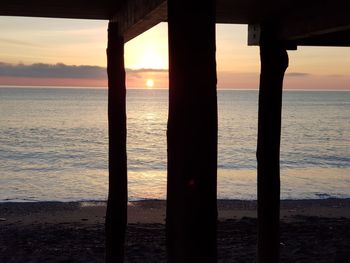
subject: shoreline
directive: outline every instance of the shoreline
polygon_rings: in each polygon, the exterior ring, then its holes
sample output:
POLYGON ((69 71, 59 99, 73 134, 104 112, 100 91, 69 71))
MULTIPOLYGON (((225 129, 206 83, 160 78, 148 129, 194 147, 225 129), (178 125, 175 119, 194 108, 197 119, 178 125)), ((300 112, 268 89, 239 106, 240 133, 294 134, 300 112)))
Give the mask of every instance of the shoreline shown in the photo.
MULTIPOLYGON (((48 202, 0 203, 0 262, 8 263, 19 262, 79 262, 83 263, 104 262, 105 244, 104 226, 106 202, 91 202, 48 202)), ((346 263, 350 257, 350 199, 315 199, 311 200, 281 200, 281 262, 288 263, 300 262, 305 263, 346 263)), ((219 219, 218 226, 218 262, 222 263, 227 262, 256 262, 257 230, 256 207, 256 201, 230 200, 218 200, 219 219)), ((128 219, 125 262, 166 262, 165 229, 165 200, 146 200, 142 201, 129 202, 128 209, 128 219)))
MULTIPOLYGON (((10 172, 3 177, 3 187, 4 191, 0 192, 0 203, 7 202, 30 202, 53 201, 65 202, 102 201, 106 200, 108 191, 108 175, 104 173, 91 173, 91 171, 86 171, 86 177, 81 177, 77 183, 70 174, 63 173, 56 177, 49 176, 49 179, 45 176, 39 177, 32 183, 25 185, 16 185, 16 181, 18 182, 22 180, 24 175, 13 176, 10 172), (67 185, 68 188, 56 189, 56 184, 67 185)), ((350 172, 349 168, 307 168, 293 169, 281 169, 281 200, 286 200, 325 199, 330 198, 343 199, 350 198, 350 193, 347 186, 350 184, 349 176, 350 172)), ((240 200, 245 200, 249 201, 257 199, 257 184, 256 169, 246 169, 232 170, 230 169, 218 169, 217 199, 240 200)), ((139 201, 157 199, 165 200, 166 196, 166 170, 146 170, 144 171, 129 171, 128 176, 129 183, 128 187, 129 195, 129 201, 139 201), (150 178, 154 178, 155 182, 150 178)), ((29 182, 36 178, 29 176, 29 182)))
MULTIPOLYGON (((67 202, 43 201, 41 202, 4 202, 0 203, 0 212, 1 224, 8 223, 29 224, 37 222, 55 223, 66 222, 77 222, 82 221, 86 223, 104 223, 105 212, 106 208, 106 201, 85 201, 67 202)), ((280 216, 281 220, 291 220, 296 216, 313 216, 331 218, 343 217, 350 219, 350 198, 343 199, 333 198, 323 199, 281 200, 280 216)), ((146 200, 132 201, 128 203, 128 223, 165 223, 166 201, 157 199, 144 199, 146 200)), ((229 219, 239 219, 245 217, 257 218, 257 200, 238 200, 220 199, 217 201, 219 214, 218 218, 220 222, 229 219)))

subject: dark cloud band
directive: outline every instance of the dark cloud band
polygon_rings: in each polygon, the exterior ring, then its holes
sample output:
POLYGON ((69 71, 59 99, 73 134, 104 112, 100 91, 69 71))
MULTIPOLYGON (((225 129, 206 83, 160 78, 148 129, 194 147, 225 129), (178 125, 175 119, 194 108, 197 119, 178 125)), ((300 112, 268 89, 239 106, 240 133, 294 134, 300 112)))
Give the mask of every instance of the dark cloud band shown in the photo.
MULTIPOLYGON (((37 63, 28 65, 22 64, 12 64, 0 62, 0 76, 15 77, 47 78, 62 78, 85 79, 106 79, 107 77, 106 68, 104 67, 83 65, 67 65, 62 63, 52 64, 37 63)), ((126 69, 128 74, 134 74, 150 72, 167 72, 167 70, 161 69, 126 69)))
POLYGON ((306 77, 311 75, 309 73, 299 72, 292 72, 290 73, 286 73, 286 76, 289 77, 306 77))

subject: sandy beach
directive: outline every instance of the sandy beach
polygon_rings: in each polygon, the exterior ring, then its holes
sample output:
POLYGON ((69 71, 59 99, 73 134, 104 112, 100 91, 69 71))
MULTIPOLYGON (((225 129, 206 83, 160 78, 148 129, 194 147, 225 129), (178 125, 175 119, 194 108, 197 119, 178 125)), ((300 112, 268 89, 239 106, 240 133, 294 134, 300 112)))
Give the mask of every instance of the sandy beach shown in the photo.
MULTIPOLYGON (((34 203, 0 203, 0 262, 104 262, 104 219, 106 206, 104 202, 71 202, 67 203, 53 202, 38 202, 34 203)), ((284 200, 281 204, 281 262, 347 262, 350 257, 350 199, 326 199, 324 200, 284 200)), ((165 233, 165 201, 159 200, 148 200, 128 203, 128 221, 126 255, 126 262, 166 262, 165 233)), ((256 248, 256 201, 218 200, 219 211, 218 242, 219 262, 255 262, 256 248)))

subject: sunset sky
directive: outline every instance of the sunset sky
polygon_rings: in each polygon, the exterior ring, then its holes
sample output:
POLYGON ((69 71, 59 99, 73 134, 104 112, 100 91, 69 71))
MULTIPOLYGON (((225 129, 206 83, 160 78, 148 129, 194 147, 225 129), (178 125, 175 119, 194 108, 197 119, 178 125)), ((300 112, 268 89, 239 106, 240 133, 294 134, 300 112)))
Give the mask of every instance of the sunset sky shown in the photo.
MULTIPOLYGON (((8 17, 0 17, 0 85, 40 86, 59 86, 106 87, 106 57, 105 52, 107 41, 107 21, 30 18, 8 17)), ((298 51, 289 51, 290 63, 285 80, 285 89, 319 89, 350 90, 350 48, 298 47, 298 51)), ((258 47, 247 46, 247 25, 226 25, 218 24, 217 29, 217 57, 218 89, 256 89, 258 85, 260 64, 258 47)), ((168 88, 167 23, 162 23, 127 43, 125 47, 125 63, 127 74, 127 87, 132 88, 168 88)))

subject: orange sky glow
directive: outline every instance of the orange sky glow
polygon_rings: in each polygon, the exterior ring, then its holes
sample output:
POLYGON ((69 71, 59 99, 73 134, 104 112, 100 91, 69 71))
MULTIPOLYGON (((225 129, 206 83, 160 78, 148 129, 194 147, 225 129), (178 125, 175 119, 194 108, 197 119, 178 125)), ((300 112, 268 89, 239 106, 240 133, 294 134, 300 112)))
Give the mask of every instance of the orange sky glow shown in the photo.
MULTIPOLYGON (((107 87, 107 76, 105 72, 106 58, 105 52, 107 40, 107 21, 78 20, 8 17, 0 17, 0 85, 31 86, 42 86, 107 87)), ((350 48, 298 47, 298 51, 289 51, 290 62, 285 79, 285 89, 350 90, 350 69, 349 64, 350 48)), ((218 89, 257 89, 259 81, 259 48, 255 46, 247 46, 247 25, 217 25, 217 63, 218 89)), ((168 54, 167 23, 162 23, 125 44, 126 84, 128 88, 168 88, 168 54), (153 85, 147 85, 147 80, 153 81, 153 85)))

